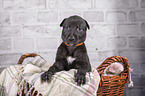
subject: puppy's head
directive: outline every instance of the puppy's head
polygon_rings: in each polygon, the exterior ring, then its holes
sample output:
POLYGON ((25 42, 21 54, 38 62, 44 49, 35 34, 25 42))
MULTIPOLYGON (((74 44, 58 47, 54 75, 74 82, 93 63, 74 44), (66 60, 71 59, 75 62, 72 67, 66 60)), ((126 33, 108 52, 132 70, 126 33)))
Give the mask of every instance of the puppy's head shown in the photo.
POLYGON ((63 42, 64 42, 71 46, 77 45, 78 44, 84 42, 86 38, 86 34, 87 28, 90 29, 89 25, 88 25, 87 21, 82 18, 78 16, 72 16, 68 18, 65 18, 60 25, 60 27, 63 27, 62 33, 62 37, 61 35, 63 42))

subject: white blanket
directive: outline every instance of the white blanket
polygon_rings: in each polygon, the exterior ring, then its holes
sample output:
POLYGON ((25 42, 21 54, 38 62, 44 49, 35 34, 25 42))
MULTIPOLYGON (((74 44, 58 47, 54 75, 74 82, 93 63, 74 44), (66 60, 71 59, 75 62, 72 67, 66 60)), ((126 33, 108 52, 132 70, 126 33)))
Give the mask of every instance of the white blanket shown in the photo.
MULTIPOLYGON (((74 69, 69 71, 64 71, 58 72, 54 75, 50 83, 44 82, 42 83, 40 79, 40 75, 46 71, 52 65, 49 63, 40 56, 36 56, 38 57, 32 58, 34 59, 27 64, 25 65, 17 65, 11 66, 3 70, 3 71, 0 76, 0 86, 2 86, 5 90, 5 92, 3 94, 5 94, 5 96, 16 96, 17 94, 21 96, 23 94, 25 94, 25 96, 96 96, 96 93, 99 85, 100 79, 100 77, 97 71, 93 66, 92 68, 92 72, 86 74, 86 84, 81 86, 77 86, 76 83, 75 81, 74 83, 74 69)), ((0 93, 2 94, 2 92, 0 93)))

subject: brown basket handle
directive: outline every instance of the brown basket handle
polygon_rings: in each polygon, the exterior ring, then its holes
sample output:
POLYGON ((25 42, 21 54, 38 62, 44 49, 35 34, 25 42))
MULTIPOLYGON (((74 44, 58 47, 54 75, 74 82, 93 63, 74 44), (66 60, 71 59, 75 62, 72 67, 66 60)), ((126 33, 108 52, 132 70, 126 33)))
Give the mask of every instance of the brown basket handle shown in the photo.
MULTIPOLYGON (((101 65, 97 67, 97 70, 100 75, 102 75, 105 69, 110 65, 115 62, 119 62, 123 63, 124 71, 123 72, 128 74, 130 74, 129 71, 129 63, 126 57, 120 56, 114 56, 107 58, 101 65)), ((131 75, 128 75, 128 79, 129 81, 130 76, 131 75)))
POLYGON ((17 64, 22 64, 25 58, 30 57, 34 57, 39 55, 35 53, 27 53, 29 54, 25 54, 20 57, 19 60, 17 64))

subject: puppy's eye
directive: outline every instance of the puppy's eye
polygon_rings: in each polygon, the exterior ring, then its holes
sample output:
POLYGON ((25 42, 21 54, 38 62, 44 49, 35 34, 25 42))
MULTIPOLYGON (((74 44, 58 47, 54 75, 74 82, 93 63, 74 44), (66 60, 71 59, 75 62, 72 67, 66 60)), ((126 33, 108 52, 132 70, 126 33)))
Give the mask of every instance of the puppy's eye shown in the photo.
POLYGON ((79 28, 76 30, 80 31, 83 31, 83 28, 79 28))
POLYGON ((68 28, 70 27, 65 27, 66 30, 70 29, 68 28))

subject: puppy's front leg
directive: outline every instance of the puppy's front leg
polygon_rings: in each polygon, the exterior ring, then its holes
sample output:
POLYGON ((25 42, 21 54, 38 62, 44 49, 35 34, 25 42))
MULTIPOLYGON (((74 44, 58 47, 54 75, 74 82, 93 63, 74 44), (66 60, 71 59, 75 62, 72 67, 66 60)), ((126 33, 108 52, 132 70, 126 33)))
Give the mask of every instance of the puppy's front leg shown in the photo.
POLYGON ((48 81, 46 82, 50 81, 50 80, 52 76, 53 75, 57 72, 61 71, 65 69, 65 65, 67 64, 67 61, 65 57, 66 57, 66 54, 67 52, 64 46, 66 45, 62 43, 58 48, 57 52, 56 57, 55 63, 47 70, 49 71, 47 71, 41 75, 41 80, 45 82, 48 81))
POLYGON ((75 75, 75 82, 77 82, 77 85, 81 85, 86 83, 86 71, 85 73, 84 69, 78 69, 77 73, 75 75))
POLYGON ((51 79, 52 75, 53 75, 57 72, 64 70, 64 67, 63 62, 59 61, 57 61, 49 68, 50 69, 41 75, 41 80, 45 82, 47 81, 48 83, 51 79))
POLYGON ((75 82, 77 82, 77 85, 81 85, 86 83, 86 72, 89 72, 89 68, 90 69, 87 63, 82 61, 74 61, 75 69, 77 69, 77 73, 73 76, 75 77, 75 82))

